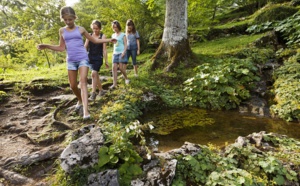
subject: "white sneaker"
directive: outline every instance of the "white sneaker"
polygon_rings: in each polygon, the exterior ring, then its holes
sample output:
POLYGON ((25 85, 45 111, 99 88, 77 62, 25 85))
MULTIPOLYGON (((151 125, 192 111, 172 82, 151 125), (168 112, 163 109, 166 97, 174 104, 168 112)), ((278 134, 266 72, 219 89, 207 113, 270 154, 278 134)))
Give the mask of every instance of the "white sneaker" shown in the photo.
POLYGON ((125 81, 125 84, 129 84, 130 82, 129 78, 128 80, 127 78, 125 81))
POLYGON ((76 106, 75 107, 75 111, 79 111, 83 106, 82 103, 77 102, 76 106))
POLYGON ((97 95, 101 96, 103 96, 108 92, 106 90, 102 90, 98 92, 100 93, 97 95))
POLYGON ((94 92, 93 91, 91 95, 88 99, 88 100, 93 101, 96 99, 97 94, 94 92))

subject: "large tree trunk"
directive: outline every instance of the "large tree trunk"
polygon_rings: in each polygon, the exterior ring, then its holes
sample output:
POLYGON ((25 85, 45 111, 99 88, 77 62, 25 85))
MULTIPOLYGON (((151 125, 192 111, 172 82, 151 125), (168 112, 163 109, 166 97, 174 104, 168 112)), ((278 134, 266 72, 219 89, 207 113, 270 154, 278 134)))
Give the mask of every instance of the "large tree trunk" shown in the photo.
POLYGON ((189 56, 192 53, 189 44, 187 33, 187 0, 166 0, 166 9, 165 22, 163 36, 161 43, 158 49, 152 59, 153 60, 152 69, 161 68, 159 67, 165 68, 165 71, 170 71, 181 63, 185 63, 187 66, 189 56))

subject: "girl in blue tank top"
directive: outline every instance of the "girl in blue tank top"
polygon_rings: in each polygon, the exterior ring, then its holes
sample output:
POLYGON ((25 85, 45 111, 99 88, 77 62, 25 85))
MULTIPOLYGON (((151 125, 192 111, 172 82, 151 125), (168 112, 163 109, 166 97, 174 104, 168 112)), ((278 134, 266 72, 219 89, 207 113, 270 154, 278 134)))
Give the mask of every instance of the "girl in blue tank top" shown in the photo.
POLYGON ((115 38, 117 42, 114 45, 113 50, 112 63, 113 85, 109 88, 112 89, 116 87, 117 87, 117 75, 118 67, 119 69, 123 75, 126 84, 129 84, 130 81, 129 80, 127 77, 126 71, 124 68, 124 67, 127 62, 126 52, 127 48, 127 43, 125 34, 122 32, 121 31, 121 26, 119 22, 115 20, 115 21, 112 22, 112 28, 114 32, 114 33, 111 38, 115 38))
POLYGON ((84 27, 74 25, 77 17, 73 8, 66 6, 61 8, 60 13, 60 17, 62 21, 67 25, 59 29, 59 45, 40 44, 36 47, 40 50, 46 49, 50 49, 56 51, 67 51, 67 63, 68 75, 70 86, 78 101, 75 107, 75 110, 78 111, 83 107, 83 119, 85 120, 91 118, 88 109, 88 99, 87 80, 88 70, 89 68, 88 55, 83 43, 82 36, 84 36, 89 40, 95 43, 115 42, 115 39, 97 39, 93 37, 88 33, 84 27), (77 77, 79 71, 80 86, 81 90, 77 87, 77 77))

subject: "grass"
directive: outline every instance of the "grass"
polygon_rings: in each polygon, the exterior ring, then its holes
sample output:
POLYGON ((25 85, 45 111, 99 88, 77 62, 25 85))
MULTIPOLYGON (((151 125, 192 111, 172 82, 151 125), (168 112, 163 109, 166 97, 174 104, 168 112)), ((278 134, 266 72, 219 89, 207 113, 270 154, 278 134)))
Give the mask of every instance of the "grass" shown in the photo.
POLYGON ((229 37, 217 39, 212 41, 199 43, 193 44, 192 48, 193 52, 197 55, 220 56, 221 55, 232 54, 242 50, 248 47, 249 47, 250 42, 251 43, 265 34, 259 34, 255 35, 246 35, 229 37))
POLYGON ((42 67, 38 67, 29 69, 19 70, 17 71, 8 69, 5 74, 0 74, 0 78, 4 78, 4 80, 11 81, 19 81, 27 83, 35 79, 41 78, 55 80, 53 81, 62 82, 65 78, 66 83, 68 81, 67 77, 66 64, 64 63, 62 64, 56 64, 50 68, 42 67))

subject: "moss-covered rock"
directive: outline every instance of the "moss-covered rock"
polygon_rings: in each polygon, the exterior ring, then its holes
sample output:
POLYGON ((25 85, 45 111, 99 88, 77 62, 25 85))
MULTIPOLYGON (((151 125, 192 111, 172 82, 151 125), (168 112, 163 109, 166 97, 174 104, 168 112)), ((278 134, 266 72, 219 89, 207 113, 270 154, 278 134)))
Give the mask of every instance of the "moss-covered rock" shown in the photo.
POLYGON ((1 103, 5 102, 8 98, 8 94, 7 96, 6 92, 2 91, 0 91, 0 103, 1 103))
POLYGON ((28 91, 34 95, 41 95, 45 93, 47 93, 61 89, 61 87, 59 86, 66 86, 68 85, 57 85, 57 82, 48 79, 38 78, 33 80, 29 83, 25 85, 23 89, 27 91, 28 91))
POLYGON ((290 16, 296 13, 299 10, 296 8, 291 6, 279 4, 269 4, 257 12, 254 18, 254 23, 256 24, 260 24, 268 21, 272 22, 273 21, 279 21, 285 19, 290 16))

